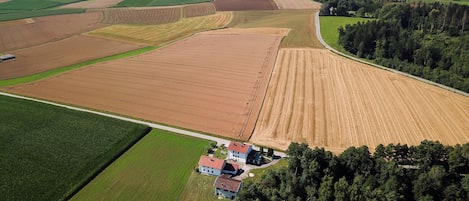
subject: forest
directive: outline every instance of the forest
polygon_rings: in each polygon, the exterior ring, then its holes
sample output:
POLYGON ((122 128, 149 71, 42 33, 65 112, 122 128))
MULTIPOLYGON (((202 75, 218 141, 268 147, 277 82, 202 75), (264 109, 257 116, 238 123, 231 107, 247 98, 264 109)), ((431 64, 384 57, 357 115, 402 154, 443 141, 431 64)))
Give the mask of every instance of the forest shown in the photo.
POLYGON ((332 153, 321 148, 312 149, 306 144, 291 143, 287 151, 288 156, 288 166, 284 168, 267 172, 256 182, 246 182, 238 195, 237 200, 257 200, 262 201, 267 200, 278 201, 282 200, 295 201, 306 200, 315 201, 340 200, 344 201, 381 200, 417 200, 422 201, 441 200, 456 201, 469 199, 469 147, 469 143, 463 145, 445 146, 436 141, 422 141, 420 145, 410 146, 398 144, 379 145, 372 155, 366 146, 349 148, 337 156, 332 153))
POLYGON ((373 13, 378 19, 352 25, 348 25, 339 28, 339 43, 346 50, 359 57, 373 60, 378 64, 404 72, 454 88, 464 91, 469 93, 469 6, 454 4, 444 4, 434 3, 430 4, 420 3, 413 4, 391 4, 383 6, 373 13))

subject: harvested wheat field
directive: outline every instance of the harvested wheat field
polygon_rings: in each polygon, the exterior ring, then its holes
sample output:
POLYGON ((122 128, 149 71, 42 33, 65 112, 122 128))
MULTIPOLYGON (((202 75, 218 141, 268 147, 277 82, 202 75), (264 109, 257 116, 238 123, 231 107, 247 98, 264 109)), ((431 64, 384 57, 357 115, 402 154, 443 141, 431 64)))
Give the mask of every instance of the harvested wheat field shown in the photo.
POLYGON ((215 14, 216 13, 216 9, 214 5, 211 3, 200 3, 202 4, 197 4, 186 6, 183 9, 184 18, 185 17, 193 17, 207 15, 215 14))
POLYGON ((251 140, 253 143, 286 149, 291 141, 305 142, 312 146, 321 146, 333 151, 339 152, 350 146, 366 145, 373 149, 379 144, 397 143, 417 145, 424 139, 431 140, 437 140, 445 144, 466 143, 469 139, 469 98, 410 78, 349 60, 322 49, 281 49, 275 66, 261 113, 251 140))
POLYGON ((205 32, 149 53, 129 58, 102 63, 83 68, 34 83, 5 88, 3 89, 10 92, 97 109, 144 119, 244 140, 248 139, 252 132, 260 110, 279 45, 283 35, 271 34, 246 33, 240 34, 235 30, 232 32, 205 32))
POLYGON ((215 5, 217 11, 231 11, 250 10, 274 10, 278 9, 276 4, 275 4, 273 0, 217 0, 212 3, 215 5))
POLYGON ((144 47, 144 46, 131 43, 122 42, 86 36, 78 35, 63 40, 32 47, 9 52, 10 53, 16 56, 16 60, 0 63, 0 80, 21 77, 49 70, 86 61, 116 54, 144 47))
POLYGON ((321 3, 309 0, 274 0, 274 1, 279 9, 314 9, 319 10, 321 7, 321 3))
POLYGON ((104 16, 103 23, 108 24, 159 24, 164 23, 175 22, 182 18, 181 7, 168 7, 166 8, 111 8, 103 10, 104 16))
POLYGON ((26 23, 16 23, 6 26, 1 26, 0 31, 0 52, 9 51, 54 41, 66 38, 71 36, 77 34, 92 30, 101 27, 100 22, 102 18, 102 12, 89 12, 91 13, 72 14, 52 16, 34 18, 33 22, 30 20, 26 23))
POLYGON ((207 30, 226 27, 231 21, 233 16, 231 12, 220 12, 213 15, 204 16, 188 18, 184 18, 176 22, 156 25, 113 25, 89 32, 90 35, 114 39, 156 45, 160 45, 164 43, 169 42, 182 37, 189 36, 194 33, 207 30))
POLYGON ((117 4, 124 0, 85 0, 87 1, 83 1, 65 5, 60 7, 61 8, 83 8, 87 9, 100 8, 105 8, 112 7, 117 4))

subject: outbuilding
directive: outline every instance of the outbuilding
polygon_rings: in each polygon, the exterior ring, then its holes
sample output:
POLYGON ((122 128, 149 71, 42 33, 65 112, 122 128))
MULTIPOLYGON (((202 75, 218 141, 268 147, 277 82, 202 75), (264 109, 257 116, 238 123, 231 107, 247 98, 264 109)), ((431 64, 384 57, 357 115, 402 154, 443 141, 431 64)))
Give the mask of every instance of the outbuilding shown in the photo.
POLYGON ((231 199, 235 198, 241 187, 242 183, 242 181, 231 179, 229 175, 223 174, 225 175, 218 176, 214 183, 215 195, 217 196, 221 196, 226 198, 231 199))

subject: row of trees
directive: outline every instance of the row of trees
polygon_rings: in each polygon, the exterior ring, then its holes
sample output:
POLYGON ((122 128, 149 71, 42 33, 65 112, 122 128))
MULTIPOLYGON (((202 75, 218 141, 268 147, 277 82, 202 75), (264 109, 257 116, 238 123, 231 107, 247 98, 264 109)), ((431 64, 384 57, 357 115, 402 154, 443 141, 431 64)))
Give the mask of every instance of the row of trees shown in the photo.
POLYGON ((378 19, 339 28, 339 43, 348 51, 362 58, 373 59, 379 64, 405 72, 464 91, 469 92, 469 45, 469 6, 453 4, 445 5, 436 3, 430 4, 407 4, 387 5, 378 10, 378 19))
POLYGON ((306 144, 292 143, 287 150, 289 166, 285 168, 268 172, 257 182, 246 182, 236 199, 240 200, 321 200, 325 201, 330 200, 356 201, 369 200, 447 200, 456 201, 469 199, 469 176, 464 175, 469 173, 469 144, 452 146, 443 146, 440 142, 424 141, 418 146, 397 145, 391 144, 386 146, 380 145, 376 148, 374 154, 370 154, 368 148, 364 146, 359 148, 351 147, 338 156, 321 148, 310 149, 306 144))
POLYGON ((320 11, 320 15, 332 15, 345 16, 349 16, 353 13, 355 13, 359 16, 364 17, 366 13, 373 13, 383 5, 383 1, 377 0, 317 0, 322 3, 324 3, 320 11))

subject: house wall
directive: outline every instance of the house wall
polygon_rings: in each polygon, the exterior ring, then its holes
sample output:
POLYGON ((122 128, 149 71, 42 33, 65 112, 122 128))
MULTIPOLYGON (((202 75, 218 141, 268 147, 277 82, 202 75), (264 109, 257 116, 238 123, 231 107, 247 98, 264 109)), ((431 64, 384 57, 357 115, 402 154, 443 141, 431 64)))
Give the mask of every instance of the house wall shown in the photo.
POLYGON ((251 146, 250 146, 247 153, 246 154, 229 150, 228 157, 230 159, 238 161, 244 163, 246 163, 247 157, 249 153, 250 153, 252 149, 251 146))
POLYGON ((211 175, 220 176, 222 172, 222 170, 209 167, 203 166, 199 166, 199 172, 202 173, 208 174, 211 175))
POLYGON ((215 194, 216 196, 220 196, 220 195, 224 197, 229 199, 233 199, 235 197, 237 193, 236 192, 228 191, 222 189, 216 188, 215 190, 215 194))

